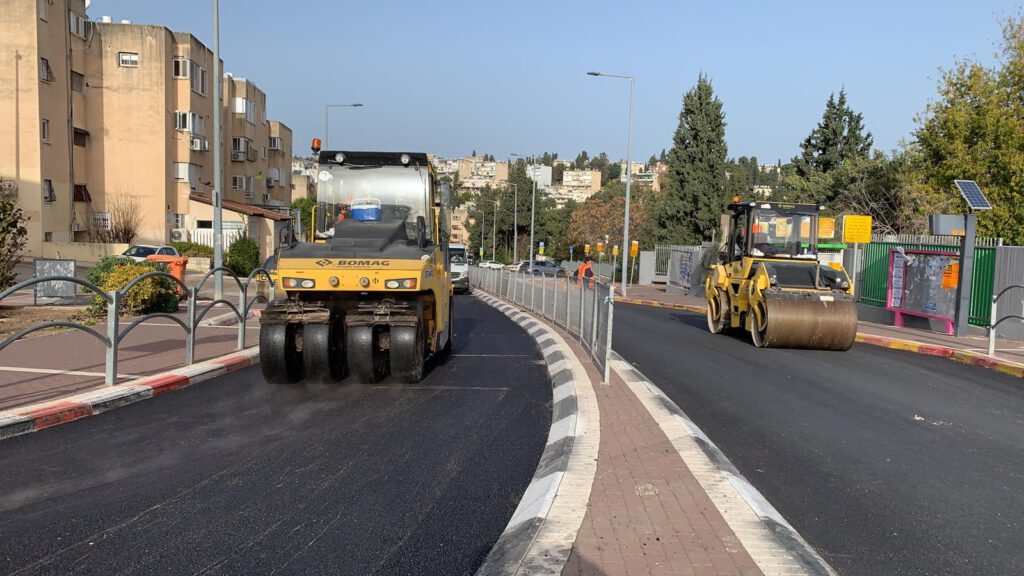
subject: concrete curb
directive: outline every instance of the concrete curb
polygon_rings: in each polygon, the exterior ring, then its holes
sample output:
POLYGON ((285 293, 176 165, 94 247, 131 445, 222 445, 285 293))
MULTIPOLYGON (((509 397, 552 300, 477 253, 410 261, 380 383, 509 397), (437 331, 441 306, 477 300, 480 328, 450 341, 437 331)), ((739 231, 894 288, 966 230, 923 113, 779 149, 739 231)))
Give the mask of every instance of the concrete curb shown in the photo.
POLYGON ((511 519, 478 571, 477 575, 559 575, 565 566, 586 512, 596 468, 600 434, 597 400, 585 369, 571 348, 559 334, 532 316, 478 288, 474 293, 477 298, 501 311, 518 324, 535 340, 544 357, 552 383, 552 422, 546 446, 532 480, 511 519))
MULTIPOLYGON (((944 357, 955 361, 996 371, 1019 378, 1024 378, 1024 365, 1002 359, 991 357, 986 354, 926 343, 858 332, 855 342, 925 355, 944 357)), ((665 303, 656 301, 616 297, 614 301, 653 307, 673 309, 702 314, 706 313, 706 307, 692 305, 665 303)))
POLYGON ((835 571, 827 563, 738 470, 720 450, 671 398, 626 360, 613 351, 611 365, 647 410, 677 451, 679 455, 754 561, 766 576, 806 575, 811 576, 835 576, 835 571), (737 502, 742 502, 747 506, 737 506, 737 502))
POLYGON ((258 363, 258 346, 245 350, 151 376, 140 378, 127 383, 81 393, 52 401, 20 407, 0 413, 0 440, 41 430, 101 413, 223 375, 258 363))

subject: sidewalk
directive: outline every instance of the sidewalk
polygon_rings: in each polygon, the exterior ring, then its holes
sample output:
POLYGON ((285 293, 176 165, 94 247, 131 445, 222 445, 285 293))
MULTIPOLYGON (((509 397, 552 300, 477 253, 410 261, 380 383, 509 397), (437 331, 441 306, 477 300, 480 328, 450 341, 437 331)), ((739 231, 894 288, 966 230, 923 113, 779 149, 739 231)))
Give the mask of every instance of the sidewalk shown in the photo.
MULTIPOLYGON (((987 338, 975 336, 952 336, 937 332, 905 327, 898 327, 861 321, 858 330, 858 341, 865 343, 935 355, 948 356, 973 364, 986 365, 988 342, 987 338)), ((669 307, 697 313, 704 313, 706 300, 701 297, 666 293, 664 286, 631 286, 626 299, 616 296, 616 301, 659 307, 669 307)), ((1010 363, 1024 366, 1024 342, 999 338, 996 342, 996 356, 999 363, 1010 363)))

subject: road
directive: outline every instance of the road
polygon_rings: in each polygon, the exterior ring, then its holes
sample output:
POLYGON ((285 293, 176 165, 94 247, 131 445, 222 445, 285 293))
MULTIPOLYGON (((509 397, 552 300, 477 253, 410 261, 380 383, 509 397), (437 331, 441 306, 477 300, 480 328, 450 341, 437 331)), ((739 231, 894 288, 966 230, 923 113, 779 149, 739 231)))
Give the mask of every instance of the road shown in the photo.
POLYGON ((420 385, 272 386, 263 382, 257 367, 91 418, 0 443, 0 574, 471 574, 478 567, 512 515, 538 463, 550 425, 551 389, 543 362, 532 340, 505 316, 471 297, 457 298, 454 355, 434 368, 420 385))
POLYGON ((914 574, 1024 574, 1024 386, 1019 379, 942 359, 858 344, 848 352, 831 352, 755 349, 745 335, 711 335, 703 316, 621 303, 616 306, 613 348, 642 371, 683 409, 799 532, 843 575, 914 574))

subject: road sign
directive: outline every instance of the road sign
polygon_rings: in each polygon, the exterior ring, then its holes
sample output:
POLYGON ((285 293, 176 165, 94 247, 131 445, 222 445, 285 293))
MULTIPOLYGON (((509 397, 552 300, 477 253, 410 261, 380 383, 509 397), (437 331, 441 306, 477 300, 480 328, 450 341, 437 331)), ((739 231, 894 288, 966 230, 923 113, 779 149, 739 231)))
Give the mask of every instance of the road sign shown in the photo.
POLYGON ((843 241, 847 243, 871 243, 872 217, 868 215, 845 215, 843 221, 843 241))
POLYGON ((482 247, 479 248, 479 253, 480 257, 483 257, 484 253, 484 248, 482 247))
POLYGON ((603 254, 605 250, 605 246, 603 242, 598 242, 597 245, 597 251, 599 254, 603 254))
POLYGON ((544 255, 545 243, 546 242, 542 241, 540 242, 539 243, 539 253, 540 255, 544 255))
POLYGON ((614 256, 618 256, 619 252, 619 246, 617 245, 613 245, 612 250, 612 255, 614 256))
POLYGON ((630 257, 635 259, 638 255, 639 249, 639 244, 637 240, 632 240, 630 248, 630 257))
POLYGON ((591 247, 590 244, 585 244, 584 247, 584 253, 585 255, 589 255, 591 251, 591 247))

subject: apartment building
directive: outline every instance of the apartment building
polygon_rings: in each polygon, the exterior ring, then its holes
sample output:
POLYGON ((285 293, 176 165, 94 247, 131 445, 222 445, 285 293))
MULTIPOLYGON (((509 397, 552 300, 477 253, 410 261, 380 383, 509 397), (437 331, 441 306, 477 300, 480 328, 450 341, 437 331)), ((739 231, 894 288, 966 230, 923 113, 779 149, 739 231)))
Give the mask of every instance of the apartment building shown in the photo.
POLYGON ((464 206, 453 208, 452 215, 450 243, 464 243, 468 245, 468 226, 470 222, 468 214, 468 208, 464 206))
POLYGON ((316 197, 315 165, 313 161, 300 158, 293 158, 291 165, 292 174, 291 187, 291 202, 309 196, 316 197))
POLYGON ((552 167, 538 164, 528 165, 526 168, 527 177, 536 182, 537 187, 541 189, 548 189, 552 187, 552 167))
POLYGON ((458 176, 462 189, 478 190, 488 186, 493 188, 504 186, 508 180, 508 162, 489 161, 480 156, 471 156, 458 160, 458 176))
POLYGON ((592 194, 601 190, 601 172, 594 170, 564 170, 562 180, 562 188, 571 192, 582 192, 592 194))
POLYGON ((286 125, 266 119, 266 95, 250 82, 225 75, 223 109, 215 112, 212 94, 213 52, 189 33, 173 32, 162 26, 87 19, 84 0, 0 0, 0 43, 11 60, 0 67, 0 115, 7 120, 0 121, 0 192, 15 196, 29 219, 28 256, 76 254, 73 244, 107 240, 116 220, 130 216, 137 220, 136 242, 162 242, 195 236, 194 240, 212 242, 213 114, 221 113, 223 132, 225 227, 260 237, 265 254, 274 248, 274 238, 289 217, 275 209, 288 204, 291 196, 291 131, 286 125), (236 136, 254 151, 242 160, 231 159, 236 136))

